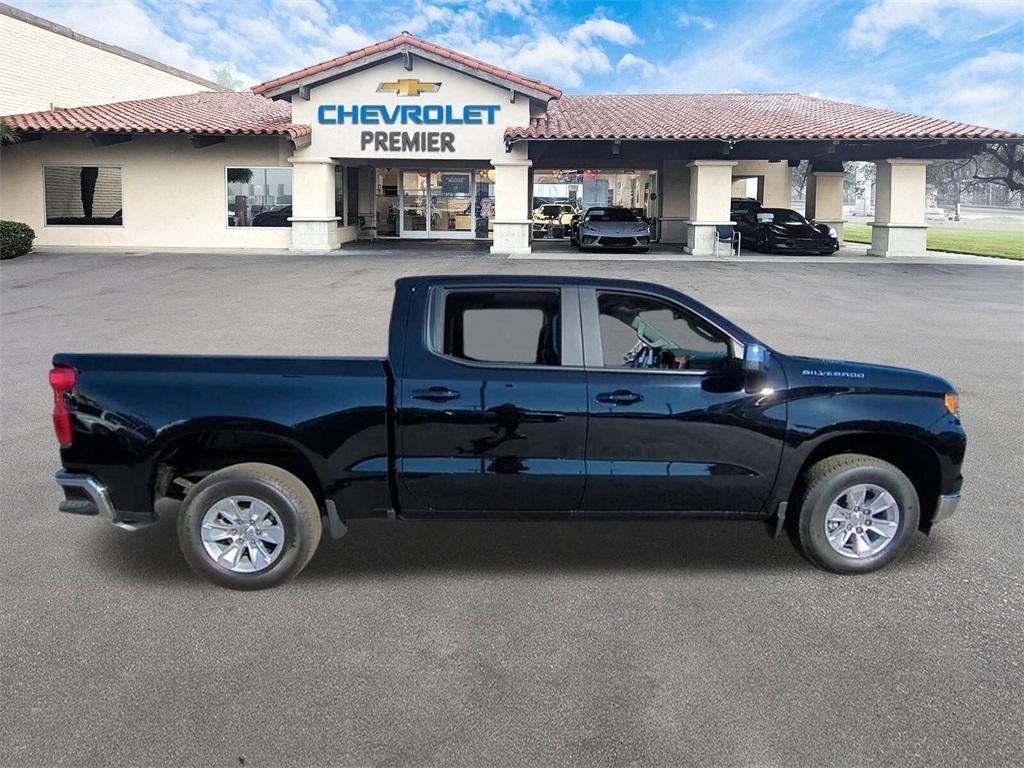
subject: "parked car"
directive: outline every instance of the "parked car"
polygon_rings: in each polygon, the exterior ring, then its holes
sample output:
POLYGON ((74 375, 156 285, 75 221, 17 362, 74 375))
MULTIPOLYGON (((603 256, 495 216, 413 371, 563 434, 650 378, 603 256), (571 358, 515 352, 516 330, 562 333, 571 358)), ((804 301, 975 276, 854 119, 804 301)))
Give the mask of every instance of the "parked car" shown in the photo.
POLYGON ((730 217, 732 221, 735 221, 749 212, 758 208, 762 205, 756 198, 746 197, 735 197, 730 199, 730 217))
POLYGON ((570 241, 582 251, 592 249, 625 250, 644 252, 649 251, 651 239, 650 225, 628 208, 617 206, 589 207, 583 214, 573 219, 570 224, 570 241))
POLYGON ((540 206, 535 209, 532 214, 532 225, 534 237, 563 237, 577 211, 570 203, 554 203, 540 206))
POLYGON ((55 477, 65 494, 61 512, 101 516, 130 531, 156 521, 155 501, 178 499, 177 534, 185 558, 199 574, 223 586, 241 589, 267 588, 298 574, 312 557, 324 528, 339 538, 351 519, 716 517, 766 521, 772 536, 788 527, 802 553, 821 568, 844 573, 870 572, 899 558, 915 536, 953 513, 959 499, 966 439, 958 416, 958 395, 948 381, 916 370, 784 355, 685 294, 652 284, 609 279, 505 276, 432 276, 397 280, 387 358, 212 357, 58 353, 50 377, 62 468, 55 477), (97 430, 96 418, 119 426, 97 430))
POLYGON ((293 214, 291 204, 280 204, 255 214, 252 220, 252 226, 283 227, 288 227, 292 225, 289 219, 293 214))
POLYGON ((758 208, 747 212, 736 220, 736 228, 742 236, 743 247, 751 247, 764 253, 781 252, 831 254, 839 249, 838 235, 834 229, 827 225, 818 225, 809 221, 793 210, 777 208, 758 208))

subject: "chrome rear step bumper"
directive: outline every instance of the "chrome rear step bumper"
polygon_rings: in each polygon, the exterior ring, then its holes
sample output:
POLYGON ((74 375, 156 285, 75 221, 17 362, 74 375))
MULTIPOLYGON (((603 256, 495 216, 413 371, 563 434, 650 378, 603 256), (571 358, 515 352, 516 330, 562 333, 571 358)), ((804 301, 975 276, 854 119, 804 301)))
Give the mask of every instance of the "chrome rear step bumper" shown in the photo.
POLYGON ((130 513, 119 512, 113 505, 105 485, 91 475, 75 473, 59 470, 55 476, 56 482, 65 490, 66 498, 58 506, 59 511, 70 514, 85 515, 101 515, 108 518, 116 526, 125 530, 134 531, 156 522, 156 515, 147 516, 130 513), (68 491, 73 492, 75 496, 69 495, 68 491))

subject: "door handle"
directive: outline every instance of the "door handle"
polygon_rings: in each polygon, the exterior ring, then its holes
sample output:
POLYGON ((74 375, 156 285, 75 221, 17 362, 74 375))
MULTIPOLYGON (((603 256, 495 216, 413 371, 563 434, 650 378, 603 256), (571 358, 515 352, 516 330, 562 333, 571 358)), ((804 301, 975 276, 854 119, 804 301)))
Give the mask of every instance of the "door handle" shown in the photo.
POLYGON ((599 393, 596 397, 598 402, 625 405, 632 404, 640 401, 644 398, 640 394, 626 390, 618 390, 611 392, 599 393))
POLYGON ((414 390, 411 394, 413 399, 437 402, 441 402, 455 399, 459 397, 460 393, 444 386, 434 386, 427 389, 414 390))

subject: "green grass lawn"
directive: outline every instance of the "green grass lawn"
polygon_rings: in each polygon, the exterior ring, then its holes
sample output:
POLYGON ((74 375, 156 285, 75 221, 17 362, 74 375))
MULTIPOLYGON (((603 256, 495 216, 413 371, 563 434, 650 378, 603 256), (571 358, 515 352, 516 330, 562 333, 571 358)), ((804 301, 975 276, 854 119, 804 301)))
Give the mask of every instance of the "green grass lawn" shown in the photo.
MULTIPOLYGON (((958 230, 937 227, 928 229, 927 240, 927 249, 934 250, 1024 260, 1024 234, 1014 231, 958 230)), ((844 239, 850 242, 871 243, 871 227, 865 224, 849 223, 844 226, 844 239)))

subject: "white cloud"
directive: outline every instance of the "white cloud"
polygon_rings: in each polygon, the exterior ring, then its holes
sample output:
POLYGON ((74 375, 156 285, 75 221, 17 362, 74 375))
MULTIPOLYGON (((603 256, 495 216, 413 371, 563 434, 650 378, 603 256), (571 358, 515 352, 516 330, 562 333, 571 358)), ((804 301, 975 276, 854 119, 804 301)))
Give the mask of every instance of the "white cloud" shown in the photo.
POLYGON ((691 14, 684 11, 677 14, 677 22, 684 27, 699 26, 708 31, 713 30, 717 25, 715 21, 708 17, 691 14))
POLYGON ((329 38, 331 43, 336 49, 334 56, 339 56, 350 51, 368 46, 374 42, 370 37, 358 31, 350 25, 345 23, 335 25, 331 28, 329 38))
POLYGON ((641 42, 629 25, 606 18, 596 17, 587 20, 569 29, 568 37, 573 40, 584 41, 590 41, 594 39, 602 39, 620 45, 631 45, 641 42))
POLYGON ((1019 131, 1024 130, 1024 54, 1019 51, 992 50, 981 56, 971 59, 948 71, 930 78, 930 88, 913 103, 915 111, 993 128, 1019 131))
POLYGON ((453 25, 445 32, 430 35, 440 44, 508 69, 533 76, 561 87, 586 88, 588 75, 612 73, 614 68, 604 48, 605 43, 616 45, 629 45, 641 42, 629 25, 599 16, 584 20, 561 34, 553 34, 540 20, 533 20, 522 33, 510 35, 485 35, 453 25))
POLYGON ((989 27, 994 23, 1024 19, 1024 4, 1018 0, 875 0, 855 16, 846 38, 852 46, 880 50, 884 48, 893 34, 904 29, 917 29, 936 39, 958 38, 962 39, 981 38, 993 32, 989 27))
POLYGON ((534 12, 534 3, 530 0, 491 0, 487 4, 488 10, 495 14, 502 13, 506 14, 515 18, 534 12))
POLYGON ((631 53, 625 53, 616 65, 616 72, 620 74, 626 74, 637 73, 641 77, 646 78, 652 76, 656 71, 656 67, 652 63, 645 59, 637 56, 631 53))
POLYGON ((718 93, 741 87, 748 90, 792 90, 792 82, 780 68, 787 66, 787 57, 780 55, 796 25, 806 22, 809 14, 823 12, 818 0, 793 0, 786 4, 765 4, 760 11, 746 14, 741 24, 724 26, 712 32, 700 31, 693 44, 681 47, 682 55, 658 69, 662 76, 658 88, 667 91, 718 93))

